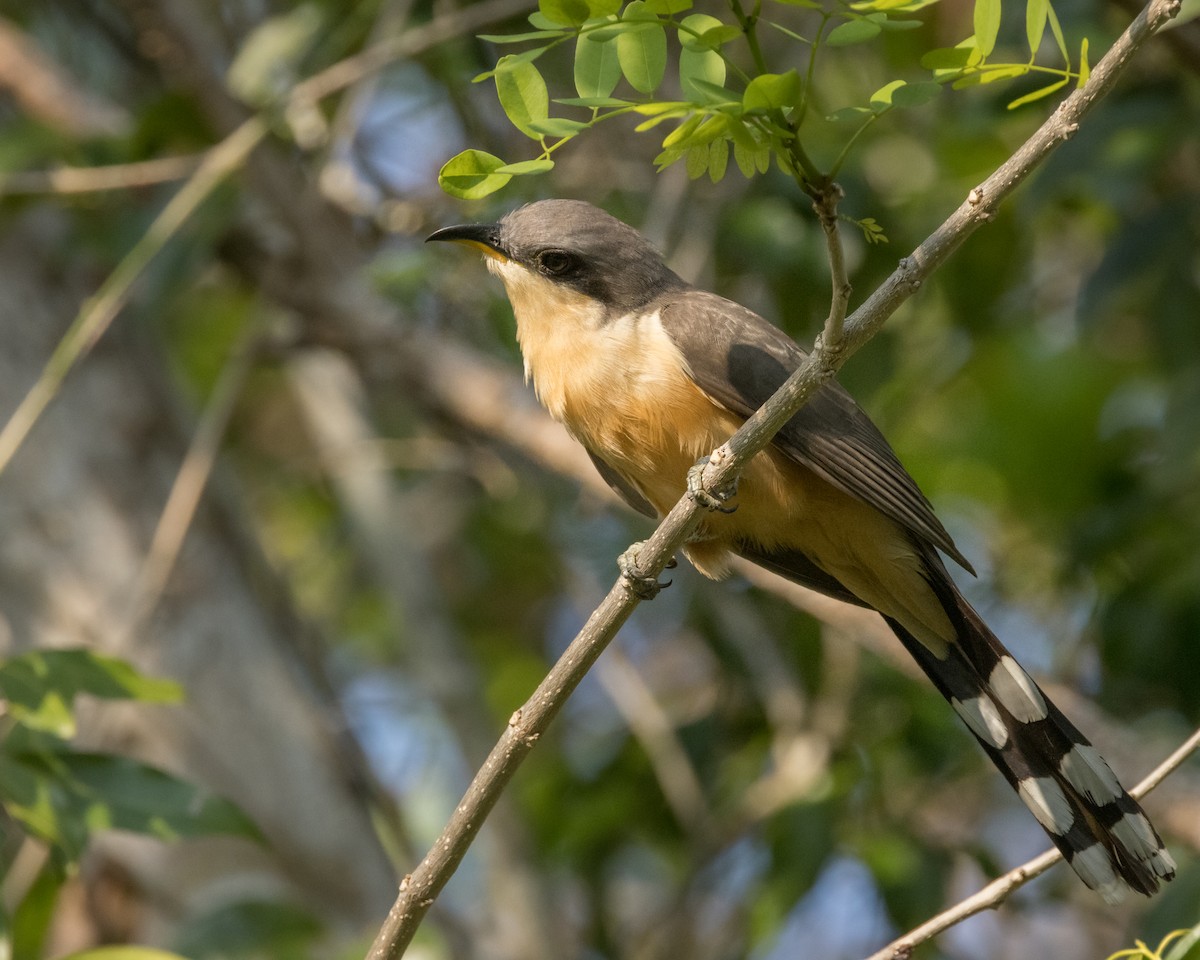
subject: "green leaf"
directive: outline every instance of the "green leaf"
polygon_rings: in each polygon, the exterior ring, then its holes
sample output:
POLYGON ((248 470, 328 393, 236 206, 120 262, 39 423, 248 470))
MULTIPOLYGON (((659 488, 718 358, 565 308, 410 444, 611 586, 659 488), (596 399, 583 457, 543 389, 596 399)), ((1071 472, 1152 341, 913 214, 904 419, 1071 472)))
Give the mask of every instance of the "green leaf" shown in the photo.
POLYGON ((1047 16, 1056 44, 1065 63, 1070 64, 1070 55, 1065 40, 1061 26, 1052 5, 1048 5, 1047 10, 1047 16))
POLYGON ((496 172, 515 176, 524 175, 538 174, 550 171, 554 166, 554 161, 545 157, 507 164, 500 168, 496 172))
POLYGON ((739 141, 734 141, 734 158, 739 170, 746 179, 750 179, 755 175, 756 167, 755 151, 753 149, 746 147, 739 141))
POLYGON ((11 945, 11 957, 28 958, 44 956, 44 943, 55 914, 57 899, 67 876, 64 866, 57 858, 47 858, 22 899, 15 907, 7 937, 0 941, 0 945, 11 945))
POLYGON ((618 35, 616 40, 618 59, 623 75, 634 89, 645 94, 653 93, 663 81, 667 59, 666 34, 660 22, 650 13, 644 0, 634 0, 626 8, 624 20, 632 22, 632 26, 618 35))
POLYGON ((608 98, 621 78, 621 70, 617 54, 616 44, 610 41, 595 42, 586 34, 581 34, 576 43, 574 70, 574 81, 576 89, 581 98, 608 98))
POLYGON ((754 78, 747 87, 743 97, 743 105, 746 113, 764 113, 779 109, 788 109, 797 105, 801 94, 801 81, 797 71, 793 69, 783 74, 763 74, 754 78))
POLYGON ((618 98, 606 97, 582 97, 580 98, 563 98, 555 99, 555 103, 567 106, 582 107, 591 109, 608 108, 618 108, 634 106, 634 102, 618 98))
POLYGON ((593 15, 588 3, 584 0, 538 0, 539 12, 548 20, 554 23, 572 26, 580 26, 593 15))
POLYGON ((1081 44, 1079 77, 1077 83, 1077 88, 1082 88, 1087 82, 1090 76, 1090 67, 1088 57, 1089 42, 1087 37, 1083 37, 1081 44))
POLYGON ((1031 56, 1035 55, 1040 47, 1046 26, 1049 7, 1049 0, 1026 0, 1026 34, 1031 56))
POLYGON ((687 154, 685 166, 689 179, 697 179, 703 175, 707 168, 710 156, 710 152, 707 145, 689 147, 687 154))
POLYGON ((656 114, 638 124, 635 128, 635 132, 643 132, 671 119, 675 119, 686 114, 688 109, 680 109, 680 110, 656 114))
POLYGON ((528 137, 539 141, 540 136, 530 125, 532 121, 544 120, 548 118, 549 100, 546 84, 539 71, 531 62, 517 57, 503 57, 497 64, 495 79, 498 98, 511 123, 528 137))
POLYGON ((936 71, 947 70, 959 70, 965 68, 973 58, 978 56, 977 50, 972 46, 960 45, 952 48, 940 48, 929 51, 920 58, 920 64, 923 68, 936 71))
MULTIPOLYGON (((571 138, 590 126, 591 124, 567 118, 550 117, 545 120, 531 122, 532 129, 542 135, 559 138, 571 138)), ((497 172, 512 172, 507 169, 502 169, 497 172)))
POLYGON ((478 39, 498 45, 520 43, 540 39, 555 38, 563 35, 564 31, 556 30, 540 30, 526 33, 507 35, 500 35, 488 34, 478 35, 478 39))
POLYGON ((603 18, 608 18, 616 15, 623 4, 623 0, 587 0, 589 8, 592 10, 592 19, 603 18))
MULTIPOLYGON (((727 26, 717 18, 706 14, 699 13, 690 15, 681 21, 678 35, 681 46, 686 50, 699 51, 714 49, 721 44, 706 42, 702 39, 708 31, 719 31, 727 26)), ((740 30, 734 27, 735 35, 740 34, 740 30)))
POLYGON ((439 184, 445 192, 457 198, 467 200, 480 199, 504 187, 512 179, 510 175, 496 173, 498 169, 506 164, 499 158, 480 150, 467 149, 445 163, 439 173, 439 184))
POLYGON ((188 921, 173 939, 177 948, 186 955, 224 960, 251 960, 255 958, 277 958, 281 960, 298 960, 302 958, 330 956, 317 946, 326 931, 314 913, 298 905, 274 900, 247 899, 223 903, 188 921))
POLYGON ((714 107, 731 107, 741 111, 741 97, 734 91, 728 89, 722 85, 715 84, 701 77, 692 77, 692 85, 696 91, 702 95, 698 100, 714 107))
POLYGON ((530 24, 539 30, 560 31, 560 25, 544 16, 540 11, 536 11, 529 15, 527 19, 530 24))
POLYGON ((681 149, 686 146, 690 137, 699 126, 703 119, 703 115, 695 114, 687 119, 665 137, 662 143, 664 150, 673 149, 681 149))
POLYGON ((1007 109, 1013 110, 1051 95, 1058 90, 1065 86, 1068 82, 1068 78, 1063 79, 1045 87, 1039 89, 1014 100, 1007 105, 1007 109))
POLYGON ((1200 945, 1200 925, 1198 925, 1186 931, 1178 931, 1184 935, 1173 942, 1164 956, 1164 960, 1196 960, 1200 955, 1200 951, 1193 949, 1200 945))
POLYGON ((647 9, 654 13, 668 16, 683 12, 689 9, 693 6, 693 0, 645 0, 645 4, 647 9))
POLYGON ((54 733, 65 738, 74 735, 74 721, 71 707, 74 699, 80 692, 107 699, 129 699, 155 703, 175 703, 182 698, 181 688, 172 681, 148 677, 124 661, 83 649, 69 650, 35 650, 26 652, 0 665, 0 698, 7 700, 10 715, 24 724, 54 733))
POLYGON ((906 83, 895 90, 892 95, 892 102, 895 107, 914 107, 923 105, 938 97, 943 89, 942 85, 933 81, 916 81, 918 82, 906 83))
POLYGON ((1001 0, 975 0, 974 15, 974 28, 976 40, 976 45, 984 58, 991 54, 995 46, 999 31, 1001 18, 1001 0))
POLYGON ((865 42, 875 38, 883 31, 880 24, 873 20, 863 18, 848 21, 837 26, 826 36, 825 43, 829 46, 845 46, 865 42))
POLYGON ((708 166, 709 177, 713 183, 717 183, 724 178, 727 168, 730 146, 730 141, 722 137, 710 143, 708 166))
POLYGON ((258 829, 236 806, 201 788, 152 767, 124 757, 76 752, 64 741, 49 735, 17 728, 0 745, 0 798, 6 811, 33 834, 57 846, 69 860, 78 858, 92 832, 103 829, 122 829, 168 839, 226 833, 261 840, 258 829))
POLYGON ((898 19, 888 18, 878 22, 881 29, 888 32, 901 32, 916 29, 924 25, 922 21, 914 19, 898 19))
POLYGON ((986 84, 1022 76, 1029 72, 1029 66, 1025 64, 1007 64, 983 69, 976 75, 980 84, 986 84))
POLYGON ((684 95, 692 98, 697 101, 702 102, 708 99, 706 89, 697 85, 698 80, 721 88, 726 78, 726 64, 720 55, 712 50, 694 50, 685 48, 680 51, 679 62, 680 85, 684 95))
POLYGON ((855 106, 842 108, 827 116, 827 121, 840 123, 843 122, 860 120, 865 117, 875 114, 877 111, 865 107, 855 106))

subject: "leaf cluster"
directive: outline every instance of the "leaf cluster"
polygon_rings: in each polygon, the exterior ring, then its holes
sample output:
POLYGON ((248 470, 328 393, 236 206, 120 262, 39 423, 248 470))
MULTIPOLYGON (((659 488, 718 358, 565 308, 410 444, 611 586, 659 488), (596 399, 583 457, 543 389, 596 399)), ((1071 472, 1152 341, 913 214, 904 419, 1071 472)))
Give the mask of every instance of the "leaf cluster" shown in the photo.
MULTIPOLYGON (((1026 25, 1029 59, 1021 63, 993 61, 1000 30, 1001 0, 976 0, 973 34, 954 47, 931 50, 920 60, 931 76, 923 80, 894 79, 869 95, 865 103, 841 108, 824 119, 848 124, 837 159, 824 171, 810 159, 802 128, 811 111, 819 50, 865 43, 887 34, 922 26, 909 15, 937 0, 868 0, 847 4, 822 5, 814 0, 775 0, 769 17, 758 0, 749 12, 733 0, 726 18, 692 11, 693 0, 545 0, 528 19, 533 31, 480 38, 498 45, 530 44, 526 50, 500 57, 495 67, 474 80, 493 80, 501 108, 514 127, 538 145, 538 156, 513 163, 474 147, 458 154, 444 165, 438 178, 444 190, 461 199, 480 199, 506 186, 513 177, 547 172, 555 167, 554 152, 606 119, 630 115, 642 118, 634 130, 644 133, 668 124, 655 164, 659 170, 682 161, 692 179, 707 175, 716 183, 734 166, 747 178, 767 172, 773 161, 810 193, 835 177, 857 139, 876 119, 896 108, 913 108, 931 101, 948 84, 957 89, 1040 73, 1055 77, 1051 83, 1011 101, 1010 109, 1053 94, 1075 78, 1081 86, 1088 79, 1087 43, 1084 39, 1075 70, 1058 18, 1048 0, 1027 0, 1026 25), (537 62, 546 52, 573 42, 574 97, 553 97, 537 62), (776 31, 801 50, 787 60, 805 67, 778 70, 768 63, 759 40, 760 30, 776 31), (1065 66, 1054 68, 1035 63, 1048 28, 1065 66), (789 9, 807 13, 808 34, 797 33, 785 15, 789 9), (571 117, 551 107, 580 112, 571 117)), ((868 242, 881 237, 866 230, 868 242)))
MULTIPOLYGON (((124 757, 75 749, 69 741, 76 734, 75 699, 81 695, 110 700, 127 700, 150 704, 178 703, 182 690, 172 681, 146 676, 122 660, 81 649, 28 651, 0 664, 0 807, 26 834, 47 844, 52 854, 14 912, 11 925, 0 915, 0 948, 20 942, 13 955, 40 955, 31 947, 42 940, 59 887, 95 832, 114 828, 170 840, 220 833, 259 839, 257 828, 235 805, 157 768, 124 757)), ((12 851, 0 848, 6 859, 12 851)))

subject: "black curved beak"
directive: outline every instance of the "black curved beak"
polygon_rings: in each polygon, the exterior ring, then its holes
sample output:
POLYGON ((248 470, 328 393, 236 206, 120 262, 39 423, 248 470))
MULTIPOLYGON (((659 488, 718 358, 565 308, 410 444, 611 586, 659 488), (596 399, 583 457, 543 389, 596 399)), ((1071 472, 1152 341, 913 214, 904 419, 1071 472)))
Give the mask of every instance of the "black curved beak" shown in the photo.
POLYGON ((495 224, 465 224, 445 227, 436 231, 426 238, 426 242, 439 241, 457 242, 480 249, 484 254, 504 262, 509 259, 499 240, 499 226, 495 224))

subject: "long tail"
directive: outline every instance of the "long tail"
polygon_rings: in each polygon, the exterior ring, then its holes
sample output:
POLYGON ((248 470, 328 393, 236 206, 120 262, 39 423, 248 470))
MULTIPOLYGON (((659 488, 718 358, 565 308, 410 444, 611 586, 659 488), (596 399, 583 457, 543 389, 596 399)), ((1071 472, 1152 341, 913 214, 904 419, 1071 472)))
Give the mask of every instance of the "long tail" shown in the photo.
POLYGON ((885 618, 898 637, 963 720, 1084 883, 1110 903, 1119 902, 1129 889, 1148 896, 1176 875, 1174 861, 1136 800, 1124 789, 1098 752, 1038 687, 976 613, 948 582, 938 591, 957 628, 959 643, 941 660, 894 620, 885 618))

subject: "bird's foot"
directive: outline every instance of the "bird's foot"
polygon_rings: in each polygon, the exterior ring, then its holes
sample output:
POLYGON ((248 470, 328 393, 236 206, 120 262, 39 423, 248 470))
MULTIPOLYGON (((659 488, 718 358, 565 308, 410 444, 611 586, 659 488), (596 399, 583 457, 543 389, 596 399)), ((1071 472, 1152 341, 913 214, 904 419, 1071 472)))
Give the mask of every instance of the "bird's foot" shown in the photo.
POLYGON ((728 514, 735 513, 737 504, 730 505, 729 501, 735 497, 737 492, 737 483, 736 479, 724 488, 710 492, 704 488, 703 471, 710 461, 708 456, 698 460, 687 472, 687 493, 689 498, 707 510, 728 514))
MULTIPOLYGON (((641 600, 652 600, 663 589, 670 586, 672 581, 659 582, 656 577, 644 575, 641 571, 640 562, 640 553, 645 541, 640 541, 632 545, 618 557, 617 563, 627 588, 641 600)), ((672 570, 678 563, 672 557, 665 566, 672 570)))

